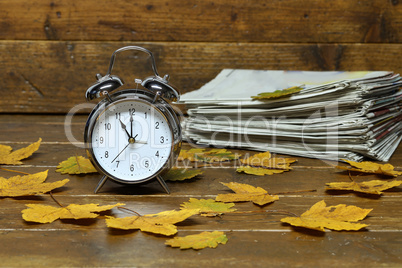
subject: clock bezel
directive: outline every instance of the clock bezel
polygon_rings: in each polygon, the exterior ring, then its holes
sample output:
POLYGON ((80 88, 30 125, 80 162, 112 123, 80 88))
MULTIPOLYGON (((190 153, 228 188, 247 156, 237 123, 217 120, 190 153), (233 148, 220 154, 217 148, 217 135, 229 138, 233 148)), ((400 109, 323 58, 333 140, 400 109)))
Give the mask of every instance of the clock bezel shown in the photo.
POLYGON ((162 98, 155 98, 156 94, 154 92, 144 89, 127 89, 114 92, 109 98, 105 98, 98 103, 93 109, 88 118, 85 129, 84 136, 84 140, 87 154, 90 160, 98 172, 117 182, 125 184, 137 184, 146 182, 158 176, 163 176, 174 164, 180 152, 182 139, 181 138, 181 128, 179 119, 178 119, 174 110, 169 103, 162 98), (92 137, 95 125, 99 118, 110 106, 115 105, 121 102, 129 102, 127 101, 142 102, 152 107, 162 115, 167 123, 172 137, 171 146, 169 156, 165 163, 154 173, 152 175, 140 180, 135 180, 133 181, 120 179, 111 174, 106 170, 102 166, 98 161, 92 146, 92 137))

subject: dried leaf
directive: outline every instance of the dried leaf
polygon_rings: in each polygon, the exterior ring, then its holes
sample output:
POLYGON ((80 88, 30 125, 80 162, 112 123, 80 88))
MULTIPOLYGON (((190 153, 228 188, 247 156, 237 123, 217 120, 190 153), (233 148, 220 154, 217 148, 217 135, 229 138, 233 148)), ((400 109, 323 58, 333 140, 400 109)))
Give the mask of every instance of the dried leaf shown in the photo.
POLYGON ((56 188, 62 187, 64 185, 69 181, 69 179, 65 179, 61 181, 58 181, 50 183, 44 183, 48 174, 47 169, 46 171, 28 175, 22 176, 15 176, 8 179, 0 177, 0 196, 7 197, 12 197, 32 195, 40 194, 48 192, 56 188))
POLYGON ((294 226, 302 227, 321 231, 325 231, 324 227, 325 228, 339 231, 340 230, 359 230, 367 226, 366 224, 354 223, 365 218, 373 209, 364 209, 354 206, 349 206, 342 204, 335 206, 329 206, 328 208, 323 200, 314 205, 307 211, 303 213, 300 217, 287 217, 280 220, 283 222, 288 223, 294 226))
POLYGON ((39 147, 42 140, 40 137, 39 140, 36 142, 26 147, 12 152, 12 148, 9 146, 4 145, 0 145, 0 164, 13 165, 19 165, 23 163, 20 160, 27 158, 32 155, 35 151, 37 151, 39 147))
POLYGON ((292 94, 296 93, 302 90, 303 88, 299 86, 294 86, 292 87, 286 88, 281 90, 277 90, 273 92, 268 92, 260 93, 256 96, 252 96, 251 98, 254 99, 262 100, 269 99, 276 99, 280 98, 287 97, 292 94))
POLYGON ((107 226, 111 228, 122 229, 126 230, 139 229, 142 231, 165 235, 168 236, 173 235, 177 233, 177 227, 173 224, 183 221, 189 217, 200 213, 198 209, 184 209, 176 212, 175 210, 161 212, 157 214, 152 214, 140 216, 135 216, 127 217, 123 218, 107 217, 106 222, 107 226))
POLYGON ((380 164, 368 161, 358 162, 341 159, 344 161, 348 163, 355 168, 344 166, 336 166, 336 169, 337 168, 350 171, 355 171, 365 173, 379 174, 384 175, 397 177, 398 175, 402 175, 402 172, 395 171, 393 165, 386 163, 388 164, 380 164))
POLYGON ((114 205, 110 205, 100 206, 97 204, 85 204, 83 205, 71 204, 66 207, 57 207, 46 205, 35 204, 31 204, 25 205, 29 208, 22 211, 22 216, 24 220, 31 222, 46 223, 50 223, 58 219, 82 219, 95 218, 100 215, 93 212, 101 212, 106 211, 118 206, 126 205, 122 203, 118 203, 114 205))
POLYGON ((212 248, 216 248, 220 244, 226 244, 228 240, 226 236, 223 232, 217 231, 211 232, 203 232, 199 234, 194 235, 190 235, 183 237, 176 237, 172 239, 166 241, 165 244, 174 247, 180 247, 180 249, 191 249, 189 248, 198 249, 202 249, 208 247, 212 248))
POLYGON ((182 160, 187 159, 193 162, 204 162, 208 163, 219 162, 229 161, 238 159, 240 156, 237 154, 233 154, 232 152, 225 149, 212 149, 207 151, 204 149, 196 148, 192 148, 194 149, 186 150, 181 150, 180 154, 178 158, 179 161, 184 161, 182 160))
POLYGON ((227 202, 240 202, 251 201, 256 204, 262 206, 275 201, 280 198, 276 195, 269 195, 267 191, 262 188, 258 187, 251 186, 251 185, 232 182, 228 183, 221 183, 228 187, 236 193, 234 194, 220 194, 216 197, 216 201, 227 202))
POLYGON ((81 174, 92 173, 96 173, 97 171, 92 164, 89 159, 86 158, 82 156, 74 156, 70 157, 66 160, 60 163, 57 167, 56 172, 60 172, 62 174, 81 174))
POLYGON ((218 202, 212 199, 201 199, 191 198, 190 197, 189 202, 184 202, 181 206, 182 209, 199 209, 201 216, 217 216, 227 212, 232 212, 237 210, 232 208, 235 204, 233 203, 226 203, 218 202))
POLYGON ((244 166, 240 166, 235 170, 239 173, 243 172, 247 174, 256 175, 260 176, 277 174, 285 172, 287 170, 277 169, 270 169, 259 167, 244 166))
POLYGON ((181 181, 194 178, 195 177, 204 173, 205 172, 198 169, 176 168, 172 168, 167 174, 163 176, 164 180, 167 181, 181 181))
POLYGON ((383 191, 391 188, 396 187, 402 184, 402 181, 396 181, 398 180, 390 181, 373 180, 359 183, 355 182, 337 182, 327 183, 327 189, 330 190, 347 190, 365 193, 370 194, 374 194, 381 195, 383 191))

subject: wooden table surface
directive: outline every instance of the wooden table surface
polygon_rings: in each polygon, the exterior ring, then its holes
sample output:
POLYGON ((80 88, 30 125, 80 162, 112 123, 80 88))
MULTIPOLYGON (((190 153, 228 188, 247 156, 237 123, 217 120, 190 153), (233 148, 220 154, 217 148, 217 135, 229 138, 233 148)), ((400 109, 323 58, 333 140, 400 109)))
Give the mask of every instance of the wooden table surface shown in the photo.
MULTIPOLYGON (((377 267, 381 266, 402 267, 402 186, 387 191, 380 197, 363 195, 347 192, 326 192, 325 183, 336 181, 349 181, 348 174, 332 167, 337 163, 299 157, 291 172, 262 177, 235 173, 234 163, 206 165, 204 174, 198 178, 183 182, 167 182, 172 194, 165 194, 157 182, 151 182, 144 185, 124 186, 108 181, 98 194, 92 193, 100 178, 100 174, 82 175, 64 175, 54 172, 58 163, 73 155, 85 155, 84 150, 70 143, 65 134, 65 116, 23 115, 0 115, 0 144, 5 144, 17 149, 36 141, 41 137, 43 141, 38 151, 20 166, 1 166, 5 168, 31 173, 49 169, 48 182, 69 178, 70 182, 65 186, 52 192, 56 199, 64 205, 72 203, 97 203, 103 205, 123 202, 127 207, 143 215, 168 210, 179 209, 180 204, 191 198, 215 198, 217 194, 231 192, 219 182, 240 182, 262 187, 272 193, 282 193, 279 200, 262 208, 249 202, 236 204, 235 208, 240 211, 285 210, 299 215, 322 199, 329 205, 345 204, 374 209, 363 222, 370 225, 365 230, 356 232, 336 231, 317 232, 289 226, 279 221, 284 215, 273 213, 234 213, 212 218, 194 216, 178 224, 178 237, 201 232, 219 230, 225 232, 228 238, 227 245, 219 245, 216 249, 182 250, 165 246, 166 237, 137 231, 121 231, 107 228, 103 216, 93 220, 63 221, 59 220, 49 224, 38 224, 25 222, 20 215, 28 203, 56 205, 48 194, 26 197, 0 199, 0 266, 51 266, 90 266, 189 267, 216 266, 253 267, 297 266, 308 267, 377 267), (315 192, 295 192, 314 188, 315 192)), ((72 123, 72 134, 81 142, 86 116, 76 116, 72 123)), ((389 162, 401 170, 402 149, 401 145, 389 162)), ((0 177, 10 177, 18 174, 0 169, 0 177)), ((118 217, 131 216, 114 208, 111 213, 118 217)), ((357 178, 365 180, 377 178, 374 174, 357 178)), ((232 150, 243 155, 250 151, 232 150)), ((184 144, 184 148, 190 148, 189 144, 184 144)))

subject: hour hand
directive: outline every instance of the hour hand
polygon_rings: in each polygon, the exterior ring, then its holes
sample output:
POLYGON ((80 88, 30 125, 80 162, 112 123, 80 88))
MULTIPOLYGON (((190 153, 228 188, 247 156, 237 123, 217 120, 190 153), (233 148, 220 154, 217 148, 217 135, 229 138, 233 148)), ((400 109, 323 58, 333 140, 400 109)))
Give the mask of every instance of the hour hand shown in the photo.
POLYGON ((128 132, 126 128, 126 125, 120 120, 122 119, 119 119, 121 126, 125 131, 128 136, 128 138, 131 138, 131 136, 128 132))

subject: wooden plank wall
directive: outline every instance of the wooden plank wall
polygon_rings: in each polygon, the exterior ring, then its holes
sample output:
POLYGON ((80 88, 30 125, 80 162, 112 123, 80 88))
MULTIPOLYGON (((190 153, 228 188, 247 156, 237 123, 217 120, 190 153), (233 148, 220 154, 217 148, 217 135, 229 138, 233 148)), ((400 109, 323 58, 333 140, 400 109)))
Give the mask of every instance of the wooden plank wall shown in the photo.
MULTIPOLYGON (((124 0, 105 1, 101 0, 69 1, 55 0, 0 0, 0 54, 2 62, 0 66, 0 113, 67 113, 74 105, 85 102, 83 93, 94 80, 94 74, 106 72, 111 54, 117 48, 127 45, 140 45, 154 51, 160 74, 169 73, 174 84, 184 93, 198 88, 211 79, 223 68, 306 70, 390 70, 402 74, 402 3, 398 0, 368 0, 364 1, 346 0, 321 1, 313 0, 215 0, 211 1, 161 0, 128 1, 124 0)), ((128 53, 118 59, 115 73, 128 82, 151 74, 145 54, 128 53)))

